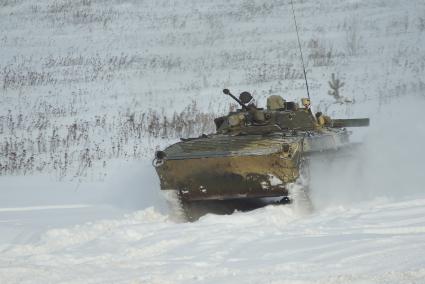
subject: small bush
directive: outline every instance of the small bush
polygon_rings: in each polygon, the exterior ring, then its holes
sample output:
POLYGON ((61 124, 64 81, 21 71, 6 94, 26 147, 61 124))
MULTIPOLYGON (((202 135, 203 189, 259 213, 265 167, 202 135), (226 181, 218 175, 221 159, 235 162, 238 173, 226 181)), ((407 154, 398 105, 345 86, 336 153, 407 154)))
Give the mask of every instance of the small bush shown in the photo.
POLYGON ((361 47, 362 43, 362 40, 359 33, 359 26, 357 18, 351 17, 348 21, 346 29, 346 33, 345 38, 347 54, 350 56, 357 56, 361 47))
POLYGON ((333 64, 333 50, 332 46, 330 47, 326 47, 321 43, 320 43, 318 39, 311 39, 308 44, 308 47, 310 52, 309 56, 309 60, 313 62, 313 66, 329 66, 333 64))

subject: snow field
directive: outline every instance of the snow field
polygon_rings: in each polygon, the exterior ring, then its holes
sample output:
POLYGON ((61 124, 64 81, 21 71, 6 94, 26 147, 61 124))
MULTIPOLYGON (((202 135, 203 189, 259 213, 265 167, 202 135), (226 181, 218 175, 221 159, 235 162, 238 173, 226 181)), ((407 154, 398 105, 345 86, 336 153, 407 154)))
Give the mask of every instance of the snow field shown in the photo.
POLYGON ((269 206, 246 213, 237 212, 228 216, 205 215, 196 223, 181 223, 167 207, 150 161, 155 150, 174 142, 182 136, 194 136, 214 130, 211 118, 229 110, 232 103, 220 94, 224 86, 235 92, 249 90, 263 106, 268 95, 279 94, 290 100, 299 100, 305 93, 289 1, 240 0, 236 1, 159 1, 49 0, 45 1, 9 0, 0 2, 0 153, 0 283, 374 283, 425 283, 424 239, 425 225, 423 171, 425 130, 422 122, 425 79, 425 4, 422 0, 316 1, 294 1, 306 63, 314 110, 336 117, 371 117, 371 128, 354 131, 354 139, 366 142, 360 154, 343 161, 313 161, 311 194, 314 208, 312 212, 299 203, 288 206, 269 206), (332 72, 346 83, 340 93, 355 103, 340 103, 327 94, 332 72))
POLYGON ((195 223, 173 223, 168 217, 151 208, 129 214, 122 219, 105 220, 61 229, 50 229, 38 241, 19 245, 13 245, 3 251, 0 261, 0 278, 7 283, 59 282, 64 283, 95 283, 99 282, 122 283, 218 283, 232 283, 241 281, 248 283, 420 283, 425 275, 423 263, 425 228, 424 199, 390 203, 377 201, 358 205, 333 207, 306 217, 300 216, 292 206, 269 206, 247 213, 235 213, 229 216, 207 215, 195 223))
MULTIPOLYGON (((0 175, 29 175, 49 173, 59 180, 104 180, 109 164, 117 160, 151 159, 154 150, 180 138, 213 131, 212 117, 227 112, 231 102, 220 93, 225 86, 236 93, 246 90, 251 91, 261 106, 268 95, 279 94, 292 101, 306 96, 289 1, 273 1, 265 3, 257 0, 223 1, 158 1, 154 2, 86 0, 78 1, 50 0, 36 3, 29 1, 7 1, 2 4, 0 22, 4 32, 0 37, 2 52, 0 59, 0 175)), ((378 0, 357 2, 321 0, 295 3, 314 109, 336 117, 366 116, 405 93, 423 95, 425 62, 423 26, 425 9, 423 1, 390 1, 378 0), (352 100, 354 104, 338 104, 328 93, 328 81, 333 73, 345 83, 341 95, 352 100)))

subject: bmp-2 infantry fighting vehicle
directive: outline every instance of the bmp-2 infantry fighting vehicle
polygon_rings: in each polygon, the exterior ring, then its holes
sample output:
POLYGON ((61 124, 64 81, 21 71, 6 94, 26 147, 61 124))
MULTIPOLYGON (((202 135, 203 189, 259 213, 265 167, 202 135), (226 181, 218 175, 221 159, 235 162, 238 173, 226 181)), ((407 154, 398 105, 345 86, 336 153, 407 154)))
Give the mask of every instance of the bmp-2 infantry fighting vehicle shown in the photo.
POLYGON ((288 185, 295 182, 300 176, 301 170, 310 155, 321 152, 332 151, 349 147, 349 132, 345 127, 369 126, 369 118, 355 119, 332 119, 320 113, 313 114, 310 108, 310 99, 301 99, 302 107, 294 102, 287 102, 280 96, 270 96, 267 100, 267 109, 257 108, 252 102, 252 96, 247 92, 240 93, 239 99, 232 95, 227 88, 222 91, 237 101, 241 108, 222 117, 215 119, 216 133, 195 138, 185 139, 155 154, 154 165, 159 176, 162 190, 172 190, 177 193, 187 218, 191 220, 196 219, 188 209, 195 203, 207 200, 247 199, 269 197, 282 197, 282 201, 288 201, 288 185))

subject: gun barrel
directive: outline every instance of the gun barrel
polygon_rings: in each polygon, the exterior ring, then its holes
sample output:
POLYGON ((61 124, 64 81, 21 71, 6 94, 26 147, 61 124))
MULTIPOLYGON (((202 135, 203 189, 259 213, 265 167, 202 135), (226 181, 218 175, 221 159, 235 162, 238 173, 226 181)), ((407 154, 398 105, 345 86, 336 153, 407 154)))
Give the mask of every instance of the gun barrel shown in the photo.
POLYGON ((232 98, 244 109, 247 110, 247 106, 244 104, 237 98, 232 94, 231 93, 228 89, 223 89, 223 93, 230 96, 232 98))
POLYGON ((370 125, 370 119, 368 118, 359 118, 355 119, 333 119, 332 122, 332 127, 340 128, 345 127, 366 127, 370 125))

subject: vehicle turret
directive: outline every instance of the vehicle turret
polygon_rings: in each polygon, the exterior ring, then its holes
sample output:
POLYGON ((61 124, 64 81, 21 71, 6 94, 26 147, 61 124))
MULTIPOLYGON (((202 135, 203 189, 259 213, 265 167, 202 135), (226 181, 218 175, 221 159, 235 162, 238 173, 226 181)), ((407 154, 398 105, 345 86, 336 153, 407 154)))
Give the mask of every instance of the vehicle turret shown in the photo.
POLYGON ((299 130, 304 131, 319 130, 326 127, 331 128, 360 127, 369 126, 369 118, 349 119, 332 119, 318 111, 314 116, 310 108, 310 100, 306 98, 301 99, 302 108, 295 102, 287 101, 278 95, 273 95, 267 98, 267 109, 259 108, 252 103, 248 105, 252 100, 251 94, 247 92, 240 93, 239 99, 232 95, 228 89, 224 89, 223 93, 233 98, 242 108, 234 112, 230 112, 227 116, 220 117, 215 120, 217 133, 238 133, 257 134, 274 132, 279 131, 286 131, 299 130))

